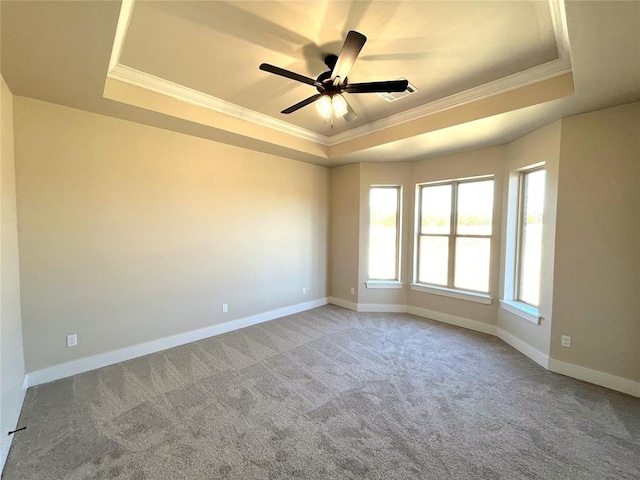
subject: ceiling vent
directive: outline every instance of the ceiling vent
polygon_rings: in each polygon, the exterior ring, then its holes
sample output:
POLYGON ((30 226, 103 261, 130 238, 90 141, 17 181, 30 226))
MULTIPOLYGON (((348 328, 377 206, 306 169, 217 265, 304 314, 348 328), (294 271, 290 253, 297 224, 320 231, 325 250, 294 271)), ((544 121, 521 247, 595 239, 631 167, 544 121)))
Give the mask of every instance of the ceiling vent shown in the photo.
MULTIPOLYGON (((393 102, 399 99, 407 96, 417 92, 419 90, 415 86, 409 83, 407 88, 404 92, 386 93, 378 93, 382 98, 389 102, 393 102)), ((402 76, 399 80, 406 80, 402 76)))

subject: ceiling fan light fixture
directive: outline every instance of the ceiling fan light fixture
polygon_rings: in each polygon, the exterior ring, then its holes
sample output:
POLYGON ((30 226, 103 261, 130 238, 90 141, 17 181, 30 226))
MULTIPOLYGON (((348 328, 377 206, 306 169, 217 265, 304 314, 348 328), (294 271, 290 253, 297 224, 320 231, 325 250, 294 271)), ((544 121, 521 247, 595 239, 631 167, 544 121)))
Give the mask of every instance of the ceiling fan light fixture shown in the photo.
POLYGON ((317 111, 325 121, 330 120, 332 129, 334 117, 341 117, 348 121, 358 117, 341 93, 351 94, 404 92, 408 89, 409 83, 406 79, 391 81, 381 81, 358 83, 349 83, 348 75, 367 39, 364 35, 351 29, 347 34, 339 55, 327 55, 324 62, 331 70, 322 73, 315 79, 272 65, 264 63, 259 66, 261 70, 293 80, 316 87, 318 93, 283 110, 281 114, 290 114, 312 103, 316 102, 317 111))
POLYGON ((347 113, 348 109, 348 105, 346 100, 342 94, 338 93, 332 97, 331 102, 334 114, 338 117, 342 117, 347 113))
POLYGON ((332 101, 330 97, 326 95, 322 95, 316 102, 316 107, 318 112, 323 119, 328 120, 332 117, 332 101))

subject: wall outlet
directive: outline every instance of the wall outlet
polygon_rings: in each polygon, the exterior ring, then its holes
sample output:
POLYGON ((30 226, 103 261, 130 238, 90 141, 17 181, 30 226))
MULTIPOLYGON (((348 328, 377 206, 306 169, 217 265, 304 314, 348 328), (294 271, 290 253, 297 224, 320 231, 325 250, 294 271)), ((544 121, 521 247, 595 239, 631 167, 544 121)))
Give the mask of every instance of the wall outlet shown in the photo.
POLYGON ((355 288, 353 287, 352 286, 350 290, 352 296, 353 295, 355 294, 355 288))
POLYGON ((306 287, 303 287, 302 290, 302 294, 305 295, 307 294, 307 290, 306 287))
POLYGON ((562 335, 561 338, 561 343, 562 347, 571 347, 571 338, 570 336, 562 335))
POLYGON ((228 304, 222 304, 222 313, 227 313, 228 311, 228 304))
POLYGON ((67 335, 67 347, 73 347, 77 346, 78 342, 77 334, 70 334, 72 335, 67 335))

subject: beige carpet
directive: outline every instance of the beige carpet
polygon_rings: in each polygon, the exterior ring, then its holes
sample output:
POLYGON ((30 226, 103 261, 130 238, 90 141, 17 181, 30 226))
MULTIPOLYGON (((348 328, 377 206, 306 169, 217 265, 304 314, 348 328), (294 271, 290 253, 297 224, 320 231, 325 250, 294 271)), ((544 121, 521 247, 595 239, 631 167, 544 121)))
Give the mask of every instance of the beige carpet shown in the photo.
POLYGON ((8 480, 73 479, 487 479, 640 479, 640 400, 548 372, 496 338, 403 314, 364 314, 327 306, 192 344, 29 389, 19 424, 29 427, 16 435, 2 479, 8 480))

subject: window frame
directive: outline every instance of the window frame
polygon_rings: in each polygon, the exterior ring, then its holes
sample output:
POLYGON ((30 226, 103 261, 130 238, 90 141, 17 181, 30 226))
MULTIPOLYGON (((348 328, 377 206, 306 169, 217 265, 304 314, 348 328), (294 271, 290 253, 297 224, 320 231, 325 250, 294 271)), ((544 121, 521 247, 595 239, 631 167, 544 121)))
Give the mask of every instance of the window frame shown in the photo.
POLYGON ((531 174, 545 169, 545 164, 538 164, 518 171, 518 192, 515 239, 516 241, 516 247, 513 277, 513 301, 520 303, 537 311, 539 305, 532 304, 522 299, 522 273, 524 257, 523 253, 524 245, 524 231, 526 219, 525 216, 525 199, 527 183, 527 176, 531 174))
POLYGON ((416 219, 415 253, 414 264, 414 278, 413 289, 446 296, 485 303, 492 303, 489 294, 491 290, 491 262, 493 255, 494 218, 495 200, 495 175, 485 175, 483 176, 417 184, 416 207, 417 212, 416 219), (493 181, 491 232, 485 235, 475 234, 458 234, 458 185, 483 181, 493 181), (489 240, 489 278, 488 287, 486 291, 455 287, 455 272, 456 242, 457 238, 485 238, 489 240), (444 185, 451 185, 451 206, 449 230, 449 234, 430 234, 422 233, 422 221, 423 213, 422 204, 424 188, 435 187, 444 185), (420 245, 422 237, 448 237, 447 281, 446 285, 431 283, 420 282, 420 262, 421 250, 420 245))
MULTIPOLYGON (((536 170, 546 169, 546 163, 542 161, 512 170, 509 175, 508 187, 507 210, 506 229, 504 241, 505 252, 503 297, 500 301, 500 308, 529 322, 539 325, 542 318, 537 307, 516 299, 520 296, 517 291, 520 280, 519 276, 521 253, 522 234, 518 232, 523 224, 524 191, 522 184, 523 175, 536 170)), ((545 181, 545 191, 547 187, 547 181, 545 181)), ((546 210, 546 197, 544 209, 546 210)))
POLYGON ((368 220, 369 225, 367 266, 367 271, 368 281, 366 283, 367 288, 401 288, 401 272, 402 274, 401 263, 402 227, 402 213, 403 205, 402 201, 403 195, 403 189, 402 185, 392 184, 372 184, 369 188, 368 220), (370 260, 371 238, 371 193, 373 189, 394 189, 396 192, 396 223, 395 228, 396 232, 395 271, 395 278, 375 278, 370 276, 370 260))

